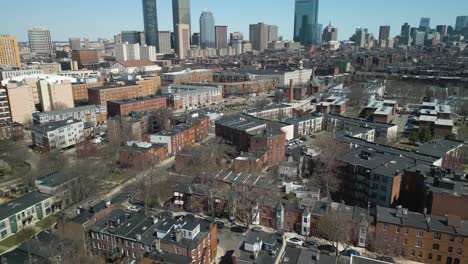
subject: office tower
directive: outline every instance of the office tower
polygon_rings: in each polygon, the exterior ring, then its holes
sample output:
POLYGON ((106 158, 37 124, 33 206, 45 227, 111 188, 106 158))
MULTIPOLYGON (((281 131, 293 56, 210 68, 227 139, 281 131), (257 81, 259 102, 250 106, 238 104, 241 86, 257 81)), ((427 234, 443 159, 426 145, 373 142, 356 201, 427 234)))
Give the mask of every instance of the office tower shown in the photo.
POLYGON ((447 35, 447 25, 437 25, 436 28, 436 32, 438 32, 442 37, 446 35, 447 35))
POLYGON ((204 10, 201 15, 200 18, 200 30, 201 48, 214 48, 216 47, 215 42, 215 21, 212 12, 208 11, 209 10, 204 10))
POLYGON ((401 28, 400 39, 400 43, 403 45, 410 45, 411 41, 410 40, 410 36, 411 26, 407 23, 405 23, 401 28))
POLYGON ((426 32, 422 31, 416 31, 414 35, 413 45, 414 44, 416 46, 422 46, 424 45, 425 35, 426 37, 426 32))
POLYGON ((84 38, 84 47, 87 48, 91 48, 91 42, 89 38, 84 38))
POLYGON ((239 32, 232 32, 234 33, 230 33, 230 45, 232 48, 236 50, 236 54, 242 54, 242 47, 243 37, 244 39, 243 33, 239 32))
POLYGON ((124 43, 134 44, 139 43, 141 46, 141 36, 139 31, 122 31, 121 34, 121 41, 124 43))
POLYGON ((139 43, 141 46, 148 44, 146 42, 146 38, 145 33, 146 32, 143 31, 139 32, 140 37, 139 35, 140 40, 139 43))
POLYGON ((332 26, 330 21, 328 26, 323 30, 322 39, 323 42, 337 41, 338 39, 338 30, 337 28, 332 26))
MULTIPOLYGON (((313 25, 318 23, 319 0, 296 0, 295 3, 294 29, 294 41, 299 42, 306 47, 312 43, 312 37, 313 25)), ((317 27, 314 28, 317 29, 317 27)))
POLYGON ((32 53, 45 54, 51 54, 52 52, 52 45, 50 32, 48 28, 43 28, 35 27, 33 28, 28 30, 28 37, 29 41, 30 49, 32 53))
POLYGON ((72 61, 77 62, 78 68, 79 69, 87 68, 88 69, 97 69, 100 67, 99 62, 99 58, 98 53, 96 49, 92 49, 81 48, 74 50, 72 52, 72 61))
POLYGON ((143 60, 156 61, 157 59, 156 52, 156 48, 157 47, 144 45, 140 47, 140 59, 143 60))
POLYGON ((122 36, 121 34, 118 34, 114 35, 114 42, 115 44, 119 44, 122 43, 122 36))
POLYGON ((189 25, 190 29, 190 33, 192 28, 191 23, 191 15, 190 4, 190 0, 172 0, 173 23, 173 32, 177 32, 176 27, 177 24, 185 24, 189 25))
POLYGON ((157 47, 159 43, 158 42, 158 30, 157 11, 156 0, 142 0, 143 11, 144 23, 144 27, 146 39, 146 44, 150 46, 154 46, 157 47))
POLYGON ((80 38, 69 38, 69 43, 71 51, 72 50, 76 50, 81 48, 81 42, 80 38))
POLYGON ((177 26, 176 24, 177 32, 176 30, 177 53, 180 59, 182 60, 186 58, 188 50, 190 50, 190 25, 186 24, 178 24, 177 26))
POLYGON ((279 40, 278 39, 278 26, 274 25, 269 25, 268 28, 268 43, 279 40))
POLYGON ((215 26, 216 45, 216 49, 227 49, 228 45, 227 40, 227 26, 215 26))
POLYGON ((455 31, 460 32, 465 28, 468 27, 468 16, 457 16, 456 19, 455 27, 455 31))
POLYGON ((420 31, 424 31, 425 32, 429 31, 430 27, 430 18, 423 18, 425 17, 421 18, 419 28, 420 31))
POLYGON ((114 54, 117 62, 118 61, 123 61, 140 60, 140 46, 138 43, 134 44, 123 43, 123 44, 116 45, 114 48, 114 54))
POLYGON ((159 46, 158 52, 161 53, 167 54, 171 52, 171 32, 169 31, 159 31, 158 34, 159 35, 158 38, 159 43, 158 48, 159 46))
POLYGON ((19 53, 19 48, 18 43, 16 38, 8 35, 0 35, 0 67, 15 67, 20 68, 21 64, 19 53))
POLYGON ((192 45, 194 45, 200 47, 201 41, 200 37, 200 33, 193 33, 192 36, 191 41, 192 45))
POLYGON ((390 26, 388 25, 382 25, 384 26, 380 26, 379 35, 379 41, 386 40, 388 40, 390 37, 390 26))
POLYGON ((311 44, 320 47, 322 43, 322 39, 323 25, 321 24, 313 24, 312 27, 312 33, 311 44))
POLYGON ((367 31, 369 30, 365 29, 359 27, 359 28, 356 29, 355 38, 355 42, 356 46, 361 47, 359 48, 363 48, 365 47, 367 31))
POLYGON ((268 28, 269 26, 263 23, 260 23, 256 24, 251 24, 249 27, 249 39, 252 45, 252 50, 262 51, 266 49, 268 45, 268 35, 269 31, 268 28))

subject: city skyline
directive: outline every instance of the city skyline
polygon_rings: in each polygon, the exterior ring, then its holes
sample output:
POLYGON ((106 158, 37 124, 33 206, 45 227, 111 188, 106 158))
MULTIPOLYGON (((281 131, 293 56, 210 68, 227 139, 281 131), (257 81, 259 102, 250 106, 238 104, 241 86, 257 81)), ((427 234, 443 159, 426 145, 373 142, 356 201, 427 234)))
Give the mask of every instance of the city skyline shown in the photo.
MULTIPOLYGON (((73 0, 68 0, 56 6, 57 0, 45 0, 51 5, 25 0, 4 3, 5 10, 12 9, 19 9, 23 6, 28 6, 21 17, 15 16, 13 12, 5 12, 0 21, 4 26, 0 34, 10 34, 17 37, 19 41, 27 41, 27 30, 32 27, 49 27, 53 41, 67 41, 69 37, 89 37, 95 41, 98 37, 111 39, 113 35, 123 30, 143 30, 143 21, 141 0, 134 0, 116 5, 110 1, 101 1, 97 3, 86 0, 81 1, 79 5, 74 5, 73 0), (97 18, 86 20, 81 18, 82 13, 97 18), (74 12, 63 12, 63 6, 74 8, 74 12), (35 17, 28 21, 27 17, 35 17)), ((391 37, 399 34, 401 25, 407 21, 412 26, 418 27, 421 16, 431 18, 431 27, 441 24, 455 26, 456 16, 465 15, 459 10, 468 10, 468 2, 464 3, 454 0, 432 4, 425 12, 418 12, 420 5, 425 1, 415 0, 410 2, 398 0, 386 5, 385 12, 380 12, 382 8, 380 3, 369 0, 360 1, 358 6, 353 1, 333 0, 321 2, 318 22, 327 26, 330 20, 339 30, 339 40, 347 39, 355 32, 355 28, 360 26, 368 29, 377 36, 380 25, 391 25, 391 37), (407 8, 401 10, 401 4, 407 8), (366 9, 361 8, 366 5, 366 9)), ((254 5, 245 0, 240 0, 238 4, 227 9, 225 4, 210 0, 203 3, 192 1, 192 32, 199 32, 198 19, 202 11, 207 8, 218 18, 217 23, 229 26, 229 33, 239 31, 248 34, 249 24, 256 23, 260 21, 269 24, 275 24, 279 26, 279 35, 288 40, 292 40, 294 27, 294 0, 290 0, 281 5, 268 5, 266 0, 260 0, 254 5), (248 9, 244 8, 243 2, 250 5, 248 9), (242 19, 238 19, 237 14, 242 14, 242 19)), ((172 1, 158 1, 158 18, 159 30, 172 30, 173 25, 172 10, 172 1)))

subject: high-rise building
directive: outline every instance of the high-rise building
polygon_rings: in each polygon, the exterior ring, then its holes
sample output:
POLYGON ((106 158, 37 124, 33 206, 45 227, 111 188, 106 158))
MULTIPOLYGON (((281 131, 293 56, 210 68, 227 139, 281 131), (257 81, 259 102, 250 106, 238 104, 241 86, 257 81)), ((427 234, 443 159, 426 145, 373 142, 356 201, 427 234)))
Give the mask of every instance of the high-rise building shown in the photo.
POLYGON ((51 36, 50 32, 48 28, 43 28, 35 27, 28 30, 28 37, 29 41, 30 49, 32 53, 45 54, 51 54, 53 49, 52 45, 51 36))
POLYGON ((12 121, 15 122, 24 123, 31 119, 32 113, 36 112, 33 92, 33 88, 29 85, 23 82, 10 82, 6 84, 6 85, 10 111, 12 121))
POLYGON ((368 29, 360 28, 360 27, 356 29, 355 38, 355 44, 360 48, 364 48, 365 46, 366 40, 366 36, 368 33, 368 29))
POLYGON ((442 37, 446 35, 447 35, 447 25, 437 25, 436 28, 436 32, 438 32, 442 37))
POLYGON ((173 23, 173 32, 177 32, 177 27, 176 29, 177 24, 186 24, 190 26, 190 32, 192 28, 191 23, 191 15, 190 4, 190 0, 172 0, 173 23))
POLYGON ((115 44, 119 44, 122 43, 122 36, 121 34, 118 34, 114 35, 114 42, 115 44))
POLYGON ((81 48, 81 39, 79 38, 69 38, 69 43, 71 51, 72 50, 76 50, 81 48))
POLYGON ((411 39, 410 35, 411 31, 411 26, 407 23, 405 23, 401 28, 400 39, 400 43, 407 46, 411 44, 411 39))
POLYGON ((421 17, 419 28, 420 31, 424 31, 425 32, 429 31, 430 27, 430 18, 427 18, 423 17, 422 19, 421 17))
POLYGON ((190 26, 187 24, 179 24, 175 27, 177 27, 176 35, 177 49, 177 53, 180 59, 182 60, 186 58, 187 54, 187 53, 190 49, 190 26))
POLYGON ((157 59, 156 52, 156 48, 157 47, 144 45, 140 47, 140 60, 152 61, 156 61, 157 59))
POLYGON ((416 31, 416 33, 414 35, 413 44, 416 46, 422 46, 424 45, 425 35, 426 37, 426 32, 422 31, 416 31))
POLYGON ((269 32, 268 27, 269 29, 269 26, 261 22, 257 24, 253 24, 249 25, 249 39, 253 49, 258 51, 262 51, 266 49, 268 45, 269 32))
POLYGON ((121 34, 121 41, 124 43, 128 42, 130 44, 134 44, 139 43, 137 44, 143 45, 142 43, 141 36, 141 32, 137 31, 122 31, 121 34))
POLYGON ((116 45, 114 48, 114 54, 117 61, 123 61, 140 60, 140 46, 138 43, 134 44, 123 43, 123 44, 116 45))
POLYGON ((0 67, 15 67, 20 68, 21 64, 19 53, 19 48, 18 43, 16 38, 8 35, 0 35, 0 67))
POLYGON ((215 32, 215 21, 212 12, 208 11, 209 10, 204 10, 201 15, 200 18, 200 30, 201 48, 214 48, 216 47, 215 32))
POLYGON ((158 52, 161 53, 167 54, 171 52, 171 32, 169 31, 159 31, 158 34, 159 34, 158 38, 159 44, 159 48, 158 52))
POLYGON ((99 58, 98 53, 96 49, 92 49, 80 48, 72 51, 72 61, 77 62, 78 68, 79 69, 81 69, 86 68, 90 70, 93 69, 97 69, 100 67, 99 62, 99 58))
POLYGON ((239 32, 232 32, 234 33, 230 33, 230 46, 234 49, 235 49, 237 55, 240 54, 242 54, 242 47, 243 37, 244 39, 243 33, 239 32))
POLYGON ((318 23, 319 0, 296 0, 295 3, 294 31, 294 41, 299 42, 305 46, 312 44, 313 29, 319 28, 312 26, 318 23))
POLYGON ((275 41, 278 41, 278 26, 276 25, 269 25, 268 28, 268 43, 275 41))
POLYGON ((384 26, 380 26, 379 35, 379 41, 386 40, 388 40, 390 37, 390 26, 388 25, 382 25, 384 26))
POLYGON ((201 43, 200 33, 196 32, 198 33, 193 33, 192 36, 191 41, 192 45, 194 45, 200 47, 201 43))
POLYGON ((227 49, 228 45, 227 40, 227 26, 215 26, 216 45, 216 48, 219 49, 227 49))
POLYGON ((84 38, 84 47, 87 48, 91 48, 91 43, 90 38, 84 38))
POLYGON ((337 28, 332 26, 330 21, 328 26, 323 30, 322 39, 323 42, 337 41, 338 39, 338 30, 337 28))
POLYGON ((457 16, 456 18, 455 31, 460 32, 465 28, 468 27, 468 16, 457 16))
POLYGON ((321 24, 313 24, 312 27, 312 35, 311 44, 320 47, 322 43, 322 39, 323 25, 321 24))
POLYGON ((144 25, 146 40, 146 44, 150 46, 153 46, 158 47, 159 42, 158 41, 158 28, 157 13, 157 9, 156 0, 142 0, 143 12, 144 21, 144 25))

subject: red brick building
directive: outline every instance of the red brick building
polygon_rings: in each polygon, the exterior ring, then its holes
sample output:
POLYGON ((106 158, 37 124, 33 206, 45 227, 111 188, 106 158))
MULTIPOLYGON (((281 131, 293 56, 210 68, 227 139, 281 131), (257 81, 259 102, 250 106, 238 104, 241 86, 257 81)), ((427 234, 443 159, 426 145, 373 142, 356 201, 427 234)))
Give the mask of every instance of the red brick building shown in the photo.
POLYGON ((149 216, 139 213, 128 216, 126 212, 122 210, 114 210, 105 218, 97 222, 92 228, 90 233, 91 237, 93 254, 106 257, 118 261, 126 258, 130 261, 141 261, 145 256, 154 252, 165 252, 190 257, 193 263, 209 264, 215 260, 217 251, 217 230, 216 226, 208 223, 203 220, 190 215, 185 216, 178 219, 162 216, 149 216))
POLYGON ((151 111, 167 107, 166 106, 166 99, 167 98, 153 95, 141 97, 126 99, 115 101, 107 101, 107 108, 109 116, 123 116, 127 115, 132 112, 140 112, 151 111))
POLYGON ((0 139, 22 139, 24 136, 23 130, 23 126, 21 124, 17 123, 0 123, 0 139))
POLYGON ((77 62, 79 70, 80 69, 86 68, 89 69, 98 69, 99 67, 99 58, 98 53, 96 49, 80 49, 76 50, 72 50, 72 60, 77 62))
POLYGON ((150 141, 153 143, 163 144, 167 144, 168 148, 168 152, 170 156, 174 155, 178 152, 184 150, 185 148, 193 146, 196 142, 196 128, 189 124, 181 124, 176 126, 170 130, 161 132, 150 136, 150 141))
POLYGON ((196 142, 200 142, 206 138, 208 137, 208 132, 210 124, 210 120, 208 116, 204 115, 198 115, 194 116, 193 116, 189 118, 188 123, 190 123, 194 128, 195 126, 195 140, 196 142))
POLYGON ((120 100, 141 97, 147 96, 155 94, 154 86, 149 85, 145 85, 139 84, 135 82, 121 82, 114 84, 101 87, 96 87, 88 88, 88 103, 91 104, 107 106, 107 101, 120 100))
POLYGON ((121 168, 126 168, 143 169, 152 163, 162 161, 168 158, 168 153, 167 144, 153 144, 146 142, 135 142, 129 141, 126 146, 120 149, 119 154, 119 163, 121 168))

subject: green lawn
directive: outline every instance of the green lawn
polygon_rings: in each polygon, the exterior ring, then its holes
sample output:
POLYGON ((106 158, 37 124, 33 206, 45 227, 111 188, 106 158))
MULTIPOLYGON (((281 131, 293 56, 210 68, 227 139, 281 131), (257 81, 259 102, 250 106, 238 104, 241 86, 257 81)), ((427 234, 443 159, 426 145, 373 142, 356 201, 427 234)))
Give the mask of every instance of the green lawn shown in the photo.
POLYGON ((13 247, 22 242, 32 237, 35 233, 36 232, 32 229, 23 229, 17 233, 1 241, 0 242, 0 246, 9 248, 13 247))
POLYGON ((46 229, 50 227, 57 222, 57 216, 53 215, 51 215, 47 217, 36 223, 36 227, 40 228, 41 229, 46 229))
POLYGON ((111 173, 107 180, 118 183, 122 181, 124 177, 124 175, 122 173, 115 172, 111 173))

